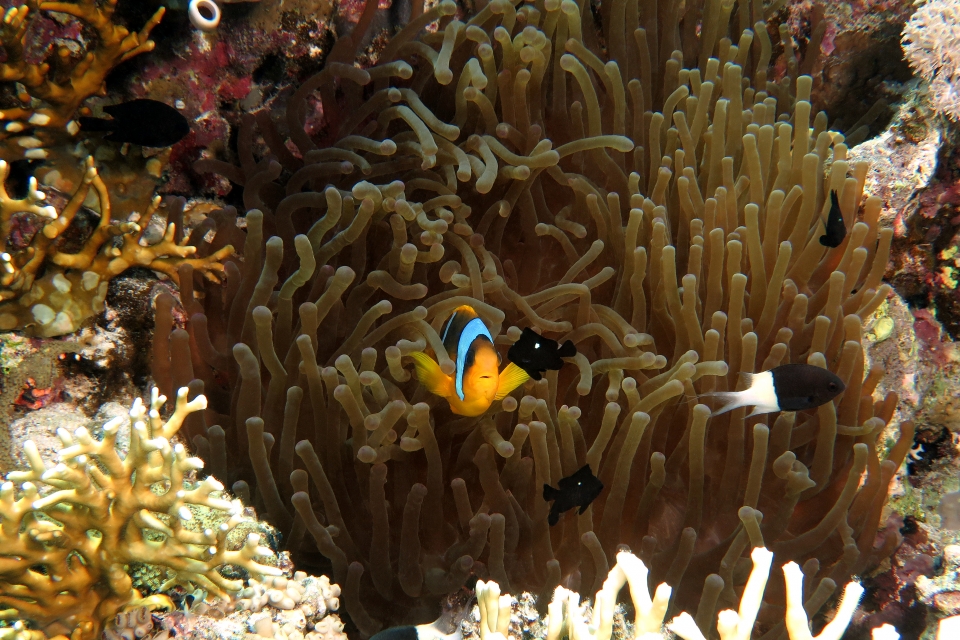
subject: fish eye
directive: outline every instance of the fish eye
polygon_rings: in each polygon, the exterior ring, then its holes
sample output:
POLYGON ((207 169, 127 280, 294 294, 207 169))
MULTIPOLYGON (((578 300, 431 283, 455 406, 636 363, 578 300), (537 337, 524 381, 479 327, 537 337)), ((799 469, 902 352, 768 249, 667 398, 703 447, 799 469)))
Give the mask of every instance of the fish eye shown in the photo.
POLYGON ((489 379, 492 377, 488 375, 483 375, 479 377, 482 379, 489 379))
POLYGON ((807 400, 808 400, 809 403, 813 403, 815 399, 814 396, 808 396, 807 400))
POLYGON ((836 383, 832 382, 831 382, 829 383, 828 384, 828 388, 830 391, 834 391, 837 390, 837 386, 836 383))

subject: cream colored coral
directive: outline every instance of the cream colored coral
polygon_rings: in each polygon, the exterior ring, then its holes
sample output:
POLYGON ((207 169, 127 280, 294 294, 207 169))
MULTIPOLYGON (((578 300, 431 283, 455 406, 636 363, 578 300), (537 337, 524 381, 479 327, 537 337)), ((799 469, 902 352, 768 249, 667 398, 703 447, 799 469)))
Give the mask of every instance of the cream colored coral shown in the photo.
POLYGON ((929 84, 930 92, 936 109, 955 120, 960 120, 960 4, 955 0, 931 0, 918 8, 904 27, 902 38, 903 50, 910 64, 929 84))
POLYGON ((139 606, 132 609, 118 613, 113 623, 103 631, 104 640, 132 640, 145 637, 153 630, 153 623, 150 608, 146 606, 139 606))
POLYGON ((340 586, 335 584, 331 584, 327 576, 309 577, 304 571, 297 571, 292 579, 281 576, 267 576, 261 581, 254 579, 249 580, 248 586, 240 592, 237 609, 258 612, 268 605, 281 610, 290 610, 298 608, 307 616, 323 616, 330 612, 339 609, 340 586))
POLYGON ((242 589, 242 581, 225 578, 217 569, 225 564, 243 568, 256 578, 281 575, 281 569, 259 563, 256 558, 273 555, 270 549, 260 545, 258 534, 250 534, 239 549, 231 549, 226 540, 231 531, 246 520, 241 503, 218 497, 224 486, 211 476, 196 484, 185 479, 204 465, 200 459, 189 457, 183 445, 170 442, 190 414, 207 408, 204 395, 188 402, 186 388, 180 388, 172 415, 165 422, 159 414, 166 398, 153 389, 148 407, 138 398, 129 412, 130 442, 125 457, 115 448, 122 417, 104 424, 102 440, 97 440, 85 429, 58 432, 63 446, 57 464, 49 467, 30 440, 24 446, 30 469, 7 474, 7 481, 0 488, 0 545, 5 550, 0 565, 0 618, 25 620, 48 635, 65 634, 80 640, 98 638, 104 622, 140 598, 124 568, 135 561, 167 568, 171 576, 160 588, 161 592, 177 585, 202 588, 221 597, 231 597, 242 589), (196 506, 221 511, 231 516, 215 530, 193 531, 186 526, 196 506))
MULTIPOLYGON (((580 604, 579 594, 558 586, 548 608, 546 640, 557 640, 566 637, 572 640, 611 640, 613 628, 613 618, 619 592, 625 584, 629 584, 635 612, 632 640, 664 640, 674 634, 685 640, 706 640, 705 630, 699 628, 691 615, 683 612, 664 626, 663 619, 671 596, 671 587, 660 583, 651 599, 647 583, 648 570, 641 560, 630 552, 620 552, 593 604, 593 614, 589 623, 585 616, 586 606, 580 604)), ((787 587, 787 631, 790 640, 838 640, 849 624, 864 589, 853 581, 845 586, 843 599, 833 619, 815 639, 809 631, 809 620, 803 608, 802 597, 803 574, 795 563, 791 562, 783 566, 787 587)), ((718 614, 717 631, 721 640, 750 640, 773 562, 773 553, 764 548, 754 548, 751 554, 753 568, 742 594, 738 610, 724 610, 718 614)), ((510 597, 500 595, 497 583, 480 581, 477 587, 481 639, 506 637, 510 612, 510 597)), ((899 637, 889 624, 873 631, 874 640, 894 640, 899 637)))

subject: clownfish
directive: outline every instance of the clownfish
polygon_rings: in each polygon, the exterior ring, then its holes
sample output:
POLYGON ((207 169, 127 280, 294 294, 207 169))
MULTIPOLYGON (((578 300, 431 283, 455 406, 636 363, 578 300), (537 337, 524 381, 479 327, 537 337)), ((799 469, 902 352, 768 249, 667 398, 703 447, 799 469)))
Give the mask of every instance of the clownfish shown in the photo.
POLYGON ((493 339, 488 329, 472 307, 463 305, 455 309, 445 326, 441 339, 449 357, 455 364, 455 372, 451 375, 444 374, 437 361, 421 351, 409 354, 414 361, 419 382, 430 392, 447 400, 453 413, 472 417, 482 415, 495 400, 500 400, 529 379, 528 373, 514 363, 509 363, 502 372, 498 372, 500 359, 494 347, 493 339))
POLYGON ((716 397, 724 404, 712 412, 713 417, 741 407, 754 406, 754 410, 747 417, 767 413, 783 411, 799 411, 815 408, 831 401, 846 389, 841 379, 829 370, 807 364, 785 364, 764 372, 754 374, 741 373, 747 385, 745 390, 734 392, 714 392, 702 394, 701 397, 716 397))

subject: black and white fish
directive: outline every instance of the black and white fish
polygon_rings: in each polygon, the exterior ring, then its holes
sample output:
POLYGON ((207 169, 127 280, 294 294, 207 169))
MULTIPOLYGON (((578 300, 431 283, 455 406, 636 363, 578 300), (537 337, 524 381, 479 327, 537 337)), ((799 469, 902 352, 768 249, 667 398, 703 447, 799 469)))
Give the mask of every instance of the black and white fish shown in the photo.
POLYGON ((765 372, 753 374, 741 373, 747 384, 747 388, 741 391, 731 392, 716 392, 704 394, 700 397, 714 397, 721 400, 722 406, 712 412, 712 416, 719 415, 740 407, 755 406, 749 416, 781 411, 798 411, 815 408, 829 402, 845 390, 845 386, 841 379, 829 370, 807 364, 784 364, 765 372))
POLYGON ((472 610, 472 606, 476 599, 474 595, 474 588, 476 584, 476 577, 472 575, 472 582, 469 578, 467 585, 457 591, 449 594, 441 600, 441 611, 440 616, 435 622, 416 625, 404 625, 385 629, 373 635, 369 640, 462 640, 461 623, 472 610))
POLYGON ((837 193, 835 190, 831 192, 831 208, 825 226, 825 233, 819 239, 820 244, 827 247, 834 248, 838 247, 842 243, 846 236, 847 232, 840 206, 837 193))
POLYGON ((547 484, 543 485, 543 497, 546 502, 554 501, 548 517, 548 521, 551 526, 557 524, 561 514, 575 507, 579 507, 578 514, 583 514, 587 508, 599 495, 604 487, 603 483, 593 474, 588 463, 570 476, 560 479, 558 483, 559 489, 554 488, 547 484))
POLYGON ((557 341, 541 336, 529 328, 524 328, 520 338, 510 348, 507 355, 509 360, 524 370, 534 380, 540 380, 546 370, 559 370, 563 364, 562 358, 576 356, 577 350, 573 342, 568 340, 561 346, 557 341))
POLYGON ((189 122, 177 109, 159 101, 148 99, 138 99, 127 102, 103 107, 103 111, 112 118, 78 117, 81 130, 88 132, 109 132, 105 139, 113 142, 128 143, 148 147, 169 147, 183 139, 190 131, 189 122))

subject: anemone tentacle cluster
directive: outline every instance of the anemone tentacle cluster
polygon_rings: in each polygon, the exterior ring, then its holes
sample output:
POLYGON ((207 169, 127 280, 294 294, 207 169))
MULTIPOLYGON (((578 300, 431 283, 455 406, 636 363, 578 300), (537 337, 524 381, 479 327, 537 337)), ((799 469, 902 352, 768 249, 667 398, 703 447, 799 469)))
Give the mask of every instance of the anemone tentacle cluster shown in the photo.
MULTIPOLYGON (((634 549, 657 581, 672 586, 674 608, 703 611, 702 621, 734 603, 750 569, 749 548, 768 547, 780 563, 796 561, 814 586, 806 605, 818 611, 842 584, 888 557, 900 540, 895 532, 874 544, 890 481, 912 441, 912 424, 903 424, 895 444, 881 459, 875 441, 893 417, 898 397, 873 398, 883 369, 865 369, 860 326, 892 291, 882 280, 893 233, 878 226, 881 201, 863 192, 867 165, 848 162, 844 139, 810 108, 811 78, 789 71, 775 82, 769 70, 772 47, 759 3, 617 0, 594 10, 589 2, 493 0, 472 16, 460 16, 453 1, 418 9, 367 70, 352 65, 378 3, 369 1, 355 30, 337 42, 320 73, 301 84, 280 117, 266 110, 245 117, 238 136, 238 164, 210 158, 196 164, 242 186, 247 215, 242 267, 228 262, 224 289, 182 290, 181 302, 191 318, 186 328, 173 330, 171 298, 159 304, 154 369, 160 388, 187 385, 211 398, 210 408, 188 433, 213 472, 264 509, 301 562, 316 545, 342 589, 344 607, 364 636, 392 623, 431 621, 439 596, 458 589, 471 574, 546 596, 562 582, 585 593, 598 590, 621 544, 634 549), (578 353, 562 370, 521 388, 478 418, 459 418, 413 378, 408 353, 432 349, 446 374, 454 370, 437 334, 454 307, 473 305, 503 352, 526 327, 577 345, 578 353), (833 370, 847 386, 843 395, 813 411, 746 418, 742 408, 714 418, 697 394, 741 388, 739 375, 801 361, 833 370), (607 488, 586 512, 549 527, 541 489, 589 463, 607 488), (850 233, 835 250, 818 243, 834 190, 850 233), (306 114, 323 111, 316 135, 306 133, 306 114)), ((785 593, 780 586, 767 590, 758 619, 768 632, 785 593)), ((217 233, 234 234, 236 211, 226 210, 217 233)))

